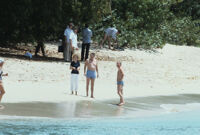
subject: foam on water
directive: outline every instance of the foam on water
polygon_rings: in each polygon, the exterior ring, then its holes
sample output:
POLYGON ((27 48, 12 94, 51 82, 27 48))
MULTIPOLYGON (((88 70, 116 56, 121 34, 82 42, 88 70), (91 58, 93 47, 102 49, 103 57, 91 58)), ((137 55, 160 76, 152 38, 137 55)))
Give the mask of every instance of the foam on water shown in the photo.
POLYGON ((181 112, 192 111, 199 110, 200 108, 200 103, 189 103, 185 104, 163 104, 159 106, 168 112, 181 112))

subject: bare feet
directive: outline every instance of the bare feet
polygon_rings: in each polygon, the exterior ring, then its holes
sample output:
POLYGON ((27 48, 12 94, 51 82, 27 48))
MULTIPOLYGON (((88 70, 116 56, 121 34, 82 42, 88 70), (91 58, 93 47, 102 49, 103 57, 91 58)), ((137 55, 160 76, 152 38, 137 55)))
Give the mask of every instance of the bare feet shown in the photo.
POLYGON ((125 102, 122 102, 117 105, 120 106, 121 106, 125 104, 125 102))

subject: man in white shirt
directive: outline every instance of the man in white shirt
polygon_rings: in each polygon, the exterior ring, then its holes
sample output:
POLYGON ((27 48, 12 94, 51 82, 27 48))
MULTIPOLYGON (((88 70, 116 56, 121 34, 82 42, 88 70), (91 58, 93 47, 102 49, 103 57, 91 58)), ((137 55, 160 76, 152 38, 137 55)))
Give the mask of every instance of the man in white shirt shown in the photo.
POLYGON ((108 40, 109 49, 111 49, 111 45, 110 42, 111 38, 116 44, 117 42, 117 48, 118 46, 117 40, 117 36, 120 32, 121 34, 121 31, 116 29, 117 28, 111 27, 107 28, 104 32, 105 32, 104 37, 104 39, 102 41, 100 45, 101 47, 102 48, 105 41, 108 40))
POLYGON ((74 23, 69 23, 69 25, 66 29, 64 33, 65 39, 65 44, 63 48, 63 54, 64 60, 69 62, 70 60, 71 62, 71 52, 70 39, 69 41, 70 36, 73 31, 72 29, 74 25, 72 24, 74 23))
POLYGON ((79 51, 77 38, 78 28, 76 27, 74 27, 72 33, 71 33, 69 38, 70 46, 71 53, 70 54, 70 60, 72 60, 72 56, 78 49, 79 51))
POLYGON ((82 46, 81 57, 81 61, 86 60, 88 59, 89 51, 91 42, 92 32, 89 28, 88 24, 86 24, 84 29, 83 30, 82 34, 83 38, 82 46), (85 50, 86 48, 86 52, 85 54, 85 50))

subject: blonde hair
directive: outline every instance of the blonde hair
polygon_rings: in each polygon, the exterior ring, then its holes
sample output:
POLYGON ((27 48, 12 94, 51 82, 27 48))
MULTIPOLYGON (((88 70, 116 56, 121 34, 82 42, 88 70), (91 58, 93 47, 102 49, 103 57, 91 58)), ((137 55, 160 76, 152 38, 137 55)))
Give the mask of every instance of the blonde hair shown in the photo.
POLYGON ((79 61, 79 57, 78 54, 73 54, 72 57, 73 61, 76 56, 79 61))

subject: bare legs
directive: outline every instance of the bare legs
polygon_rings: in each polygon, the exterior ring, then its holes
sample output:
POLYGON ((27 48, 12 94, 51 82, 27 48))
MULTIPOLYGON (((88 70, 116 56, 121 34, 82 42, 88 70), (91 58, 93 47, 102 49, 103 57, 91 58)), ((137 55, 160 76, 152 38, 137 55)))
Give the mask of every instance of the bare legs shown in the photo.
POLYGON ((2 98, 5 93, 5 91, 2 83, 0 81, 0 103, 2 99, 2 98))
POLYGON ((94 85, 95 79, 91 79, 91 98, 94 98, 93 94, 94 90, 94 85))
POLYGON ((108 40, 109 49, 111 49, 111 46, 110 37, 105 34, 104 37, 104 38, 101 43, 100 46, 102 48, 105 41, 108 40))
POLYGON ((123 86, 122 85, 118 85, 117 87, 118 91, 118 94, 120 98, 120 103, 118 105, 120 106, 124 104, 125 102, 124 103, 123 92, 123 86))
POLYGON ((90 78, 87 78, 86 83, 86 95, 88 98, 89 93, 88 95, 89 88, 90 78))
POLYGON ((86 94, 87 98, 89 94, 88 95, 89 89, 89 85, 91 80, 91 98, 94 98, 94 85, 95 79, 93 79, 87 78, 86 85, 86 94))

